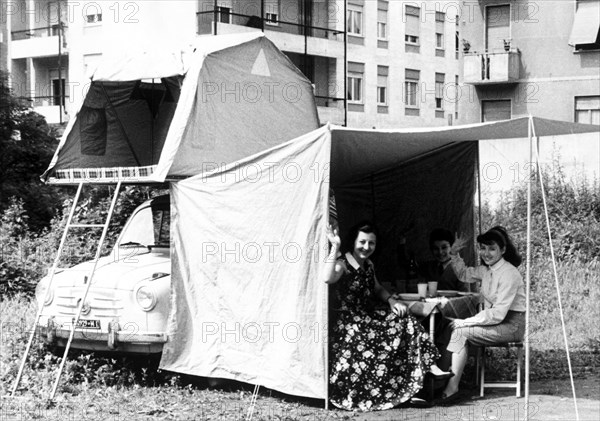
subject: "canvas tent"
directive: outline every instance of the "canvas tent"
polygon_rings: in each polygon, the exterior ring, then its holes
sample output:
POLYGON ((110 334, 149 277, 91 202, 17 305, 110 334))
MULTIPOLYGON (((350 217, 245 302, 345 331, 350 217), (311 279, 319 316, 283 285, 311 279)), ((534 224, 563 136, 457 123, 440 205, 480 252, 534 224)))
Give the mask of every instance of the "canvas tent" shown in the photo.
POLYGON ((382 282, 393 276, 392 251, 388 250, 399 227, 408 231, 440 225, 473 233, 473 198, 478 140, 528 137, 541 136, 597 132, 599 127, 525 117, 513 120, 433 129, 381 130, 361 130, 327 126, 225 167, 172 184, 173 215, 172 230, 173 293, 169 327, 169 340, 164 349, 161 365, 163 369, 203 376, 228 378, 261 385, 294 395, 327 398, 327 288, 317 280, 326 250, 325 228, 328 221, 328 187, 335 191, 342 230, 363 217, 372 218, 382 228, 377 268, 382 282))
POLYGON ((220 166, 268 148, 317 128, 319 123, 311 84, 281 51, 260 32, 252 33, 197 37, 194 45, 181 49, 145 51, 135 51, 125 58, 106 58, 92 74, 88 92, 67 127, 49 167, 42 177, 46 181, 58 183, 97 182, 149 182, 158 180, 182 178, 200 173, 211 167, 220 166))

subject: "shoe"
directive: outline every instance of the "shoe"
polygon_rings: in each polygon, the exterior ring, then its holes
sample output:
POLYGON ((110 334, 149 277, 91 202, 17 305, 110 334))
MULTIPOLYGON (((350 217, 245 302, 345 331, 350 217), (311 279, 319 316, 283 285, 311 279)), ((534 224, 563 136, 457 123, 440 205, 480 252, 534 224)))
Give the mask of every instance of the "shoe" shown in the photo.
POLYGON ((427 372, 426 375, 428 375, 432 377, 433 379, 438 380, 443 380, 448 379, 454 376, 454 373, 451 371, 440 374, 435 374, 431 372, 427 372))
POLYGON ((419 408, 429 408, 433 406, 433 404, 432 403, 427 401, 427 400, 416 397, 412 397, 409 401, 409 405, 412 407, 419 408))
POLYGON ((444 393, 441 398, 435 401, 434 404, 440 406, 448 406, 457 404, 463 400, 467 397, 467 393, 459 391, 457 391, 457 392, 448 396, 444 393))

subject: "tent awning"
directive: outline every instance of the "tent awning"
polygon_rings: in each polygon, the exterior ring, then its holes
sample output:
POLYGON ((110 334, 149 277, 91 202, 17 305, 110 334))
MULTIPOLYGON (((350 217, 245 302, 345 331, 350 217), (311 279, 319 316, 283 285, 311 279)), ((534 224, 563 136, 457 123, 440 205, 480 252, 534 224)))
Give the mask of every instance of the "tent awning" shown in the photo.
MULTIPOLYGON (((529 117, 521 117, 516 119, 466 125, 435 128, 418 128, 395 130, 380 130, 354 129, 332 126, 332 154, 340 158, 332 162, 332 186, 354 179, 359 179, 370 173, 375 173, 446 147, 457 142, 482 140, 524 138, 528 137, 529 117), (374 153, 372 145, 377 145, 378 153, 374 153), (398 147, 400 142, 403 147, 398 147)), ((564 135, 600 131, 600 126, 552 120, 534 117, 533 119, 537 136, 547 136, 564 135)))
POLYGON ((571 35, 570 35, 568 44, 572 46, 580 44, 591 44, 596 41, 600 27, 600 2, 596 1, 580 1, 577 5, 577 9, 574 20, 571 35))

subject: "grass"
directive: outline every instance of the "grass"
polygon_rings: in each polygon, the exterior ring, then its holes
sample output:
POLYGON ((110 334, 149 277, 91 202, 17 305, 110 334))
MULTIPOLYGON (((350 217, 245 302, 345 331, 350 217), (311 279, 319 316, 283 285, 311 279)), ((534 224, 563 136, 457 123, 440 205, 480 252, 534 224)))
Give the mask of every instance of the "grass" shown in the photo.
MULTIPOLYGON (((251 402, 252 386, 234 382, 221 382, 187 377, 158 370, 157 360, 125 357, 108 357, 87 353, 71 353, 56 396, 55 406, 47 406, 45 401, 51 389, 60 360, 41 344, 35 343, 21 383, 17 399, 7 399, 18 369, 35 313, 35 307, 28 297, 18 295, 0 302, 1 337, 0 344, 0 391, 3 415, 20 419, 91 419, 95 420, 130 419, 203 419, 236 420, 244 419, 251 402)), ((597 322, 600 318, 600 290, 597 286, 600 281, 600 262, 584 263, 572 261, 558 264, 558 271, 572 359, 576 377, 584 377, 596 373, 600 362, 597 329, 597 322)), ((531 335, 531 380, 568 378, 568 374, 551 265, 537 263, 532 270, 531 335)), ((308 400, 263 390, 257 402, 253 419, 268 420, 298 419, 307 420, 332 420, 353 418, 353 414, 334 410, 324 411, 321 401, 308 400)), ((514 357, 499 349, 492 358, 488 358, 488 371, 508 380, 514 373, 514 357)))
MULTIPOLYGON (((252 386, 235 382, 193 378, 158 370, 158 360, 124 357, 108 357, 90 353, 70 353, 53 406, 48 406, 46 399, 52 387, 60 360, 43 345, 35 342, 16 399, 5 398, 10 393, 28 338, 28 330, 33 323, 36 309, 34 303, 26 295, 17 295, 0 303, 0 390, 2 414, 10 419, 73 419, 110 420, 164 419, 237 420, 245 419, 251 400, 252 386)), ((600 318, 600 262, 583 263, 575 259, 557 264, 564 313, 575 378, 583 378, 597 373, 600 365, 600 351, 597 322, 600 318)), ((532 268, 531 307, 531 380, 568 379, 568 370, 558 307, 558 301, 551 263, 537 261, 532 268)), ((322 402, 292 397, 263 389, 256 404, 254 419, 267 420, 299 419, 304 420, 333 420, 354 418, 351 413, 322 409, 322 402)), ((515 371, 515 357, 504 350, 493 350, 493 358, 487 358, 488 371, 503 379, 513 378, 515 371)), ((467 372, 464 379, 468 382, 473 373, 467 372)))

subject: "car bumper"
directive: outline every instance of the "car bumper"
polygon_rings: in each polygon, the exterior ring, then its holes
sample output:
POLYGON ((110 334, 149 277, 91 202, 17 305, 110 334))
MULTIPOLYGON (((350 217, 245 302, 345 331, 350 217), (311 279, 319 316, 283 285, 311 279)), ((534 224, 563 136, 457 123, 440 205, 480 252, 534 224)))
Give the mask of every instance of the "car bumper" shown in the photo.
MULTIPOLYGON (((82 349, 95 351, 123 352, 128 353, 157 353, 162 352, 163 345, 167 342, 167 335, 163 332, 135 332, 119 330, 117 325, 111 325, 112 329, 107 332, 93 329, 75 329, 71 345, 74 349, 82 349)), ((65 347, 71 334, 71 329, 61 327, 49 320, 48 325, 40 325, 36 326, 36 334, 40 336, 48 345, 54 345, 60 347, 65 347)))

